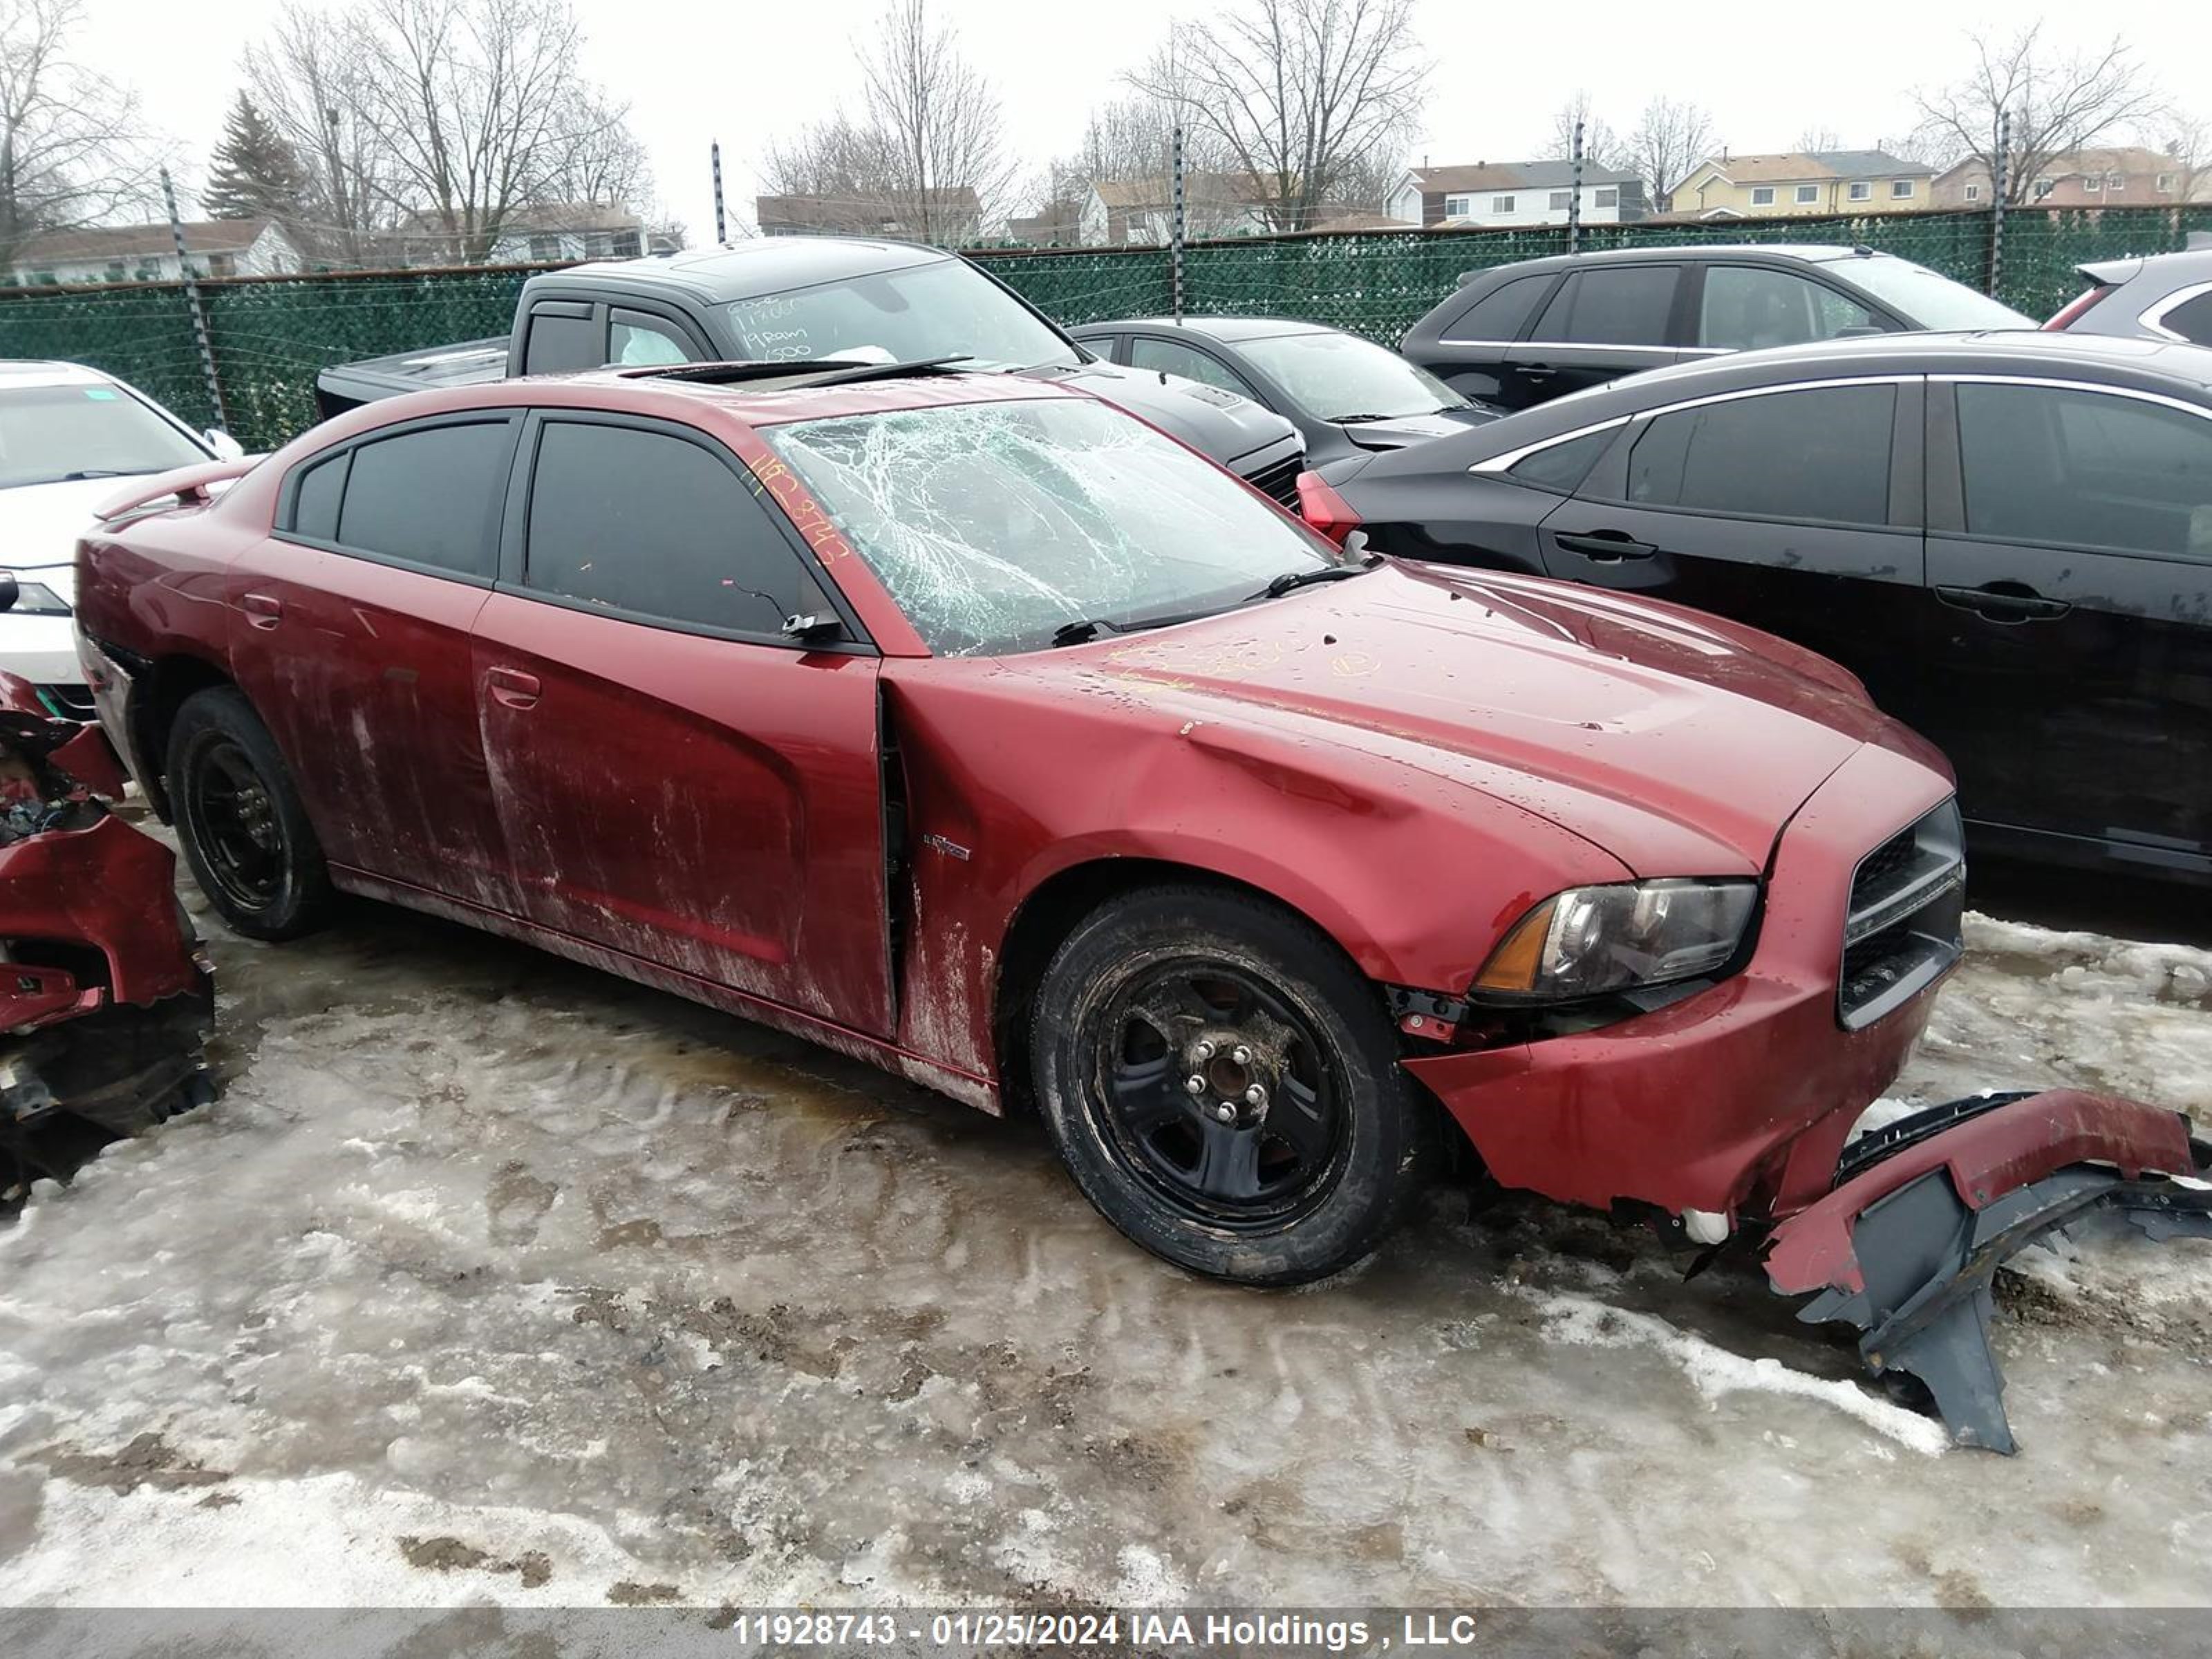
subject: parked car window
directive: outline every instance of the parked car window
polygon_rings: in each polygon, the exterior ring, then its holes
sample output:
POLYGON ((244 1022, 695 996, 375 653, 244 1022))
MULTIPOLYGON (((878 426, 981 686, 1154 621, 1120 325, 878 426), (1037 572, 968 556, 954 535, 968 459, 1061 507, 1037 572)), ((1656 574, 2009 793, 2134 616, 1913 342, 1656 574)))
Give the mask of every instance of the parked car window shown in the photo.
POLYGON ((591 315, 565 315, 542 307, 532 311, 528 317, 524 372, 531 374, 573 373, 599 367, 606 361, 596 326, 591 315))
POLYGON ((1517 481, 1568 495, 1579 487, 1596 461, 1617 437, 1617 428, 1610 428, 1566 441, 1534 452, 1508 470, 1508 475, 1517 481))
POLYGON ((347 548, 385 555, 459 574, 488 577, 493 573, 497 515, 506 491, 510 426, 504 421, 439 425, 357 446, 352 450, 336 539, 347 548))
POLYGON ((1516 339, 1533 311, 1555 280, 1549 275, 1534 275, 1511 280, 1480 299, 1450 325, 1446 337, 1453 341, 1475 343, 1489 342, 1509 343, 1516 339))
MULTIPOLYGON (((767 428, 763 437, 800 477, 900 606, 929 649, 940 656, 992 655, 1042 647, 1064 624, 1088 620, 1116 630, 1230 608, 1248 599, 1274 576, 1338 563, 1336 550, 1185 447, 1102 403, 1068 397, 963 405, 802 422, 767 428)), ((1133 662, 1142 662, 1146 635, 1126 642, 1133 662)))
POLYGON ((822 609, 818 591, 750 490, 714 449, 669 433, 555 419, 542 427, 530 493, 524 580, 532 589, 616 610, 737 632, 774 635, 793 612, 822 609))
POLYGON ((1465 409, 1469 403, 1430 374, 1389 350, 1356 336, 1334 331, 1317 331, 1261 337, 1243 343, 1244 357, 1258 370, 1272 377, 1298 406, 1327 421, 1401 417, 1465 409))
POLYGON ((1663 345, 1666 342, 1677 273, 1676 267, 1627 265, 1579 270, 1571 275, 1547 307, 1531 338, 1541 342, 1624 345, 1663 345))
POLYGON ((1820 523, 1879 526, 1887 523, 1895 387, 1879 385, 1794 391, 1732 399, 1656 416, 1636 438, 1628 457, 1628 497, 1638 504, 1820 523))
POLYGON ((2036 386, 1967 383, 1956 387, 1967 532, 2005 539, 2110 549, 2212 562, 2212 420, 2129 397, 2036 386))
POLYGON ((2212 292, 2206 292, 2167 311, 2160 320, 2161 325, 2196 343, 2212 345, 2212 292))
POLYGON ((2037 328, 2036 321, 1973 289, 1921 265, 1892 256, 1878 254, 1832 262, 1830 268, 1839 278, 1872 295, 1875 300, 1900 313, 1913 328, 1934 331, 2037 328))
POLYGON ((336 542, 341 501, 346 480, 349 457, 343 453, 305 469, 295 489, 290 528, 295 534, 321 541, 336 542))
POLYGON ((1698 344, 1730 349, 1751 349, 1832 338, 1848 330, 1878 330, 1881 325, 1869 310, 1831 289, 1792 272, 1753 266, 1715 265, 1706 270, 1700 313, 1698 344))
POLYGON ((674 325, 643 313, 617 308, 611 313, 609 362, 626 366, 654 366, 692 362, 696 355, 674 325))
POLYGON ((1144 336, 1132 337, 1128 358, 1130 368, 1174 374, 1247 397, 1253 396, 1251 388, 1236 374, 1210 355, 1184 343, 1144 336))
POLYGON ((0 393, 0 489, 58 482, 75 477, 97 477, 156 472, 205 462, 209 453, 138 398, 117 386, 93 384, 11 387, 0 393))

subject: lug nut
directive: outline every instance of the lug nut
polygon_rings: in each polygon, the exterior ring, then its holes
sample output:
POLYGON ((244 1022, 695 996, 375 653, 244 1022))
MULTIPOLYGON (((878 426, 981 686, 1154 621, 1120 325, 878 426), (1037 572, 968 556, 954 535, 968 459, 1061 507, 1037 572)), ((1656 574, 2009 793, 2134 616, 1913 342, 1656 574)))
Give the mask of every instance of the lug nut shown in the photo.
POLYGON ((1210 1060, 1214 1056, 1217 1051, 1216 1046, 1211 1040, 1200 1040, 1195 1046, 1194 1052, 1194 1058, 1201 1062, 1210 1060))
POLYGON ((1231 1057, 1233 1062, 1240 1066, 1249 1064, 1252 1059, 1251 1052, 1248 1047, 1240 1044, 1232 1050, 1231 1057))
POLYGON ((1186 1079, 1185 1088, 1187 1092, 1194 1096, 1203 1092, 1206 1086, 1205 1080, 1201 1076, 1194 1074, 1186 1079))
POLYGON ((1264 1087, 1255 1083, 1245 1091, 1243 1097, 1247 1103, 1255 1108, 1266 1105, 1267 1097, 1264 1087))
POLYGON ((1217 1108, 1216 1115, 1219 1121, 1225 1123, 1232 1122, 1236 1116, 1235 1108, 1230 1103, 1224 1101, 1217 1108))

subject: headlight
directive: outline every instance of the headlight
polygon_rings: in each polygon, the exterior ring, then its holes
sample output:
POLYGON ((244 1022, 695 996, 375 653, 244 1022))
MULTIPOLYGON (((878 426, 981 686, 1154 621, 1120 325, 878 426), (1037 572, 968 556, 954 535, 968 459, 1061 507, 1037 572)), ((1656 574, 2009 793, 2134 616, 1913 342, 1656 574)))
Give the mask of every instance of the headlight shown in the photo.
POLYGON ((1757 905, 1757 883, 1749 880, 1669 879, 1566 890, 1534 907, 1510 932, 1475 977, 1474 995, 1545 1001, 1589 997, 1635 987, 1664 984, 1701 976, 1724 966, 1735 954, 1757 905))

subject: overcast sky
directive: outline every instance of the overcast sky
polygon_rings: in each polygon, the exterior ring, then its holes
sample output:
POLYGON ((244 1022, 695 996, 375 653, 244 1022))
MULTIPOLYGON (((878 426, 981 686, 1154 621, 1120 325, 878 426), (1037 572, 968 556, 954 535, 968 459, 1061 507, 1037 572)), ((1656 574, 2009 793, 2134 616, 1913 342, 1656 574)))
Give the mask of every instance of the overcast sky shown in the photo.
MULTIPOLYGON (((1911 88, 1953 80, 1976 31, 2017 27, 2032 9, 1936 0, 1852 0, 1849 5, 1720 6, 1579 0, 1557 6, 1508 6, 1468 0, 1420 0, 1418 28, 1437 67, 1411 162, 1529 159, 1543 150, 1553 113, 1579 86, 1615 129, 1625 131, 1655 91, 1697 100, 1713 112, 1717 139, 1738 152, 1788 149, 1808 128, 1829 128, 1850 148, 1873 147, 1912 126, 1911 88)), ((810 0, 799 6, 750 1, 574 0, 586 31, 587 71, 630 103, 665 208, 701 242, 713 236, 708 145, 720 139, 732 210, 748 217, 761 156, 770 140, 854 100, 853 50, 881 11, 881 0, 810 0)), ((1172 19, 1212 9, 1192 0, 1116 0, 1109 6, 1042 0, 933 0, 1001 99, 1008 137, 1027 173, 1078 143, 1089 107, 1123 91, 1120 76, 1140 64, 1172 19)), ((88 0, 83 52, 142 94, 147 115, 175 141, 181 183, 200 177, 237 84, 239 50, 278 11, 278 0, 88 0)), ((2045 33, 2067 46, 2100 44, 2115 27, 2200 114, 2212 116, 2203 70, 2212 60, 2212 4, 2203 0, 2136 0, 2124 7, 2072 6, 2051 11, 2045 33)))

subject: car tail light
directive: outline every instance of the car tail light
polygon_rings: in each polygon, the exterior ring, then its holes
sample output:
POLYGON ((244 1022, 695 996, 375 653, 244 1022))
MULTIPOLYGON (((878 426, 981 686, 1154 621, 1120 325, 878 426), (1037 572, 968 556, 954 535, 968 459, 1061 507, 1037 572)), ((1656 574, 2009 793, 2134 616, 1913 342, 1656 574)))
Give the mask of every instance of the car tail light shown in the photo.
POLYGON ((2043 326, 2045 331, 2057 331, 2065 330, 2113 290, 2111 285, 2097 285, 2091 288, 2077 297, 2049 319, 2043 326))
POLYGON ((1339 547, 1343 547, 1352 532, 1360 526, 1361 520, 1356 509, 1317 472, 1309 471, 1299 473, 1296 483, 1300 515, 1308 525, 1339 547))

